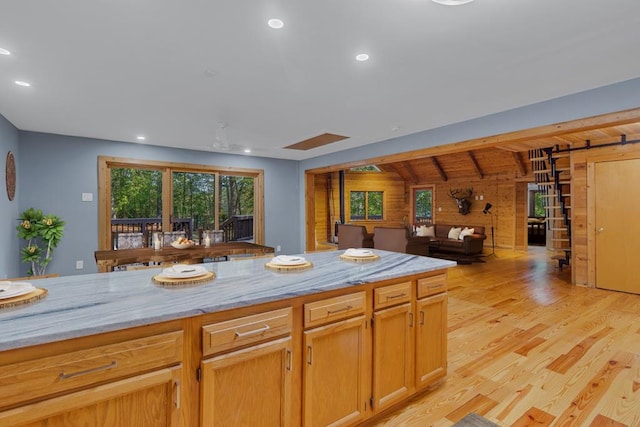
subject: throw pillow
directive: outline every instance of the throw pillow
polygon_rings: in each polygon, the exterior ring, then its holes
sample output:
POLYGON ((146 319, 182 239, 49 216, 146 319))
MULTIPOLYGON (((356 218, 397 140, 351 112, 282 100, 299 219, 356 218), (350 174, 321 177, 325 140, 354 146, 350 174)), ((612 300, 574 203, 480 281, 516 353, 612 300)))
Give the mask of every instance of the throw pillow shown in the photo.
POLYGON ((462 230, 462 228, 460 227, 453 227, 449 230, 448 237, 450 239, 452 239, 457 240, 462 230))
POLYGON ((423 236, 428 237, 435 237, 435 233, 434 226, 428 226, 424 232, 423 236))
POLYGON ((425 236, 426 228, 425 226, 418 226, 416 230, 416 235, 421 237, 424 236, 425 236))
POLYGON ((459 239, 463 241, 465 236, 474 234, 474 229, 472 228, 465 227, 461 232, 459 236, 459 239))

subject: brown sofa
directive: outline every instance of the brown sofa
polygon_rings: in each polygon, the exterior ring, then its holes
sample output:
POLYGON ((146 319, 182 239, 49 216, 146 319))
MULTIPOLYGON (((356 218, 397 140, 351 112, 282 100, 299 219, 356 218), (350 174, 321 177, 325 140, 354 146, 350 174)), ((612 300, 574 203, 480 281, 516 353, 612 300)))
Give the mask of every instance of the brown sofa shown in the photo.
POLYGON ((425 256, 429 256, 429 246, 430 238, 426 237, 418 237, 412 236, 407 228, 375 227, 373 239, 374 243, 374 248, 389 251, 425 256))
POLYGON ((482 253, 484 240, 486 239, 485 230, 484 226, 438 224, 434 224, 435 237, 428 237, 431 241, 431 247, 433 251, 440 252, 455 253, 465 255, 478 255, 482 253), (462 240, 458 239, 448 239, 449 232, 452 227, 473 228, 474 232, 473 234, 465 236, 462 240))
POLYGON ((374 248, 373 234, 367 232, 366 227, 360 225, 346 224, 338 224, 338 249, 359 248, 374 248))

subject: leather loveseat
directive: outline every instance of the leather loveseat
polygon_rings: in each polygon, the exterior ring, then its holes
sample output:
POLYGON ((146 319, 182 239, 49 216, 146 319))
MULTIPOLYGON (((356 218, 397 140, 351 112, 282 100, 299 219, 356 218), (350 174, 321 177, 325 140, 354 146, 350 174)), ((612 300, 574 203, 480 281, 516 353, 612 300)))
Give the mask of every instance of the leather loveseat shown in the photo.
MULTIPOLYGON (((466 226, 443 224, 436 224, 432 226, 434 236, 428 236, 431 241, 430 245, 433 251, 440 252, 455 253, 465 255, 480 255, 483 250, 483 244, 487 237, 485 234, 485 226, 466 226), (450 233, 452 228, 459 228, 462 234, 462 238, 450 238, 450 233), (462 231, 466 229, 466 232, 462 231)), ((426 234, 431 234, 429 229, 426 234)))

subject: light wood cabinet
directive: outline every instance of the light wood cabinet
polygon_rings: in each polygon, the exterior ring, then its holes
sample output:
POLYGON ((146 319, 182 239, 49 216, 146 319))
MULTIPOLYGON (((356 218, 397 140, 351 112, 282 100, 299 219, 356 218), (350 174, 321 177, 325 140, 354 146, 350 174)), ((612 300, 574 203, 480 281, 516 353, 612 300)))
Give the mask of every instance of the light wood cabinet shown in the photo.
POLYGON ((289 426, 291 422, 292 373, 293 359, 291 334, 292 326, 292 308, 284 308, 238 318, 203 326, 203 356, 214 355, 214 357, 204 360, 201 365, 201 382, 200 393, 201 425, 206 427, 229 426, 289 426))
POLYGON ((373 410, 379 411, 411 395, 413 381, 414 335, 412 307, 409 302, 398 306, 374 312, 373 337, 373 410))
POLYGON ((291 377, 292 361, 291 338, 287 337, 212 358, 202 363, 201 393, 201 425, 209 427, 238 426, 289 426, 291 418, 291 377))
POLYGON ((366 317, 361 315, 356 317, 321 326, 304 332, 305 359, 304 366, 303 416, 304 426, 333 426, 350 425, 364 419, 366 415, 366 403, 370 397, 370 352, 367 348, 368 330, 366 317))
POLYGON ((437 380, 446 376, 447 366, 447 293, 442 293, 416 300, 416 347, 415 378, 416 388, 421 389, 437 380))
POLYGON ((10 408, 0 412, 0 426, 54 427, 59 426, 140 426, 144 427, 177 426, 181 424, 181 367, 178 363, 182 354, 182 331, 137 339, 6 365, 0 368, 0 402, 10 408))

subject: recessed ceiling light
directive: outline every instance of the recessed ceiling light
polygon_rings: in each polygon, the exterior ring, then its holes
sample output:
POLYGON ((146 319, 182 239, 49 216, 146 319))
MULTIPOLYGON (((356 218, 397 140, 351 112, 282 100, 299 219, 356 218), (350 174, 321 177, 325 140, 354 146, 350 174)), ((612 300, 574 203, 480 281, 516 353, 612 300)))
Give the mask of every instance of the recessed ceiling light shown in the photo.
POLYGON ((3 48, 0 48, 0 54, 3 55, 10 55, 11 53, 11 52, 3 48))
POLYGON ((31 84, 27 82, 18 80, 14 83, 20 86, 27 87, 31 86, 31 84))
POLYGON ((434 2, 442 5, 451 6, 457 6, 466 4, 471 2, 475 0, 431 0, 434 2))
POLYGON ((146 137, 142 135, 138 135, 140 136, 136 136, 136 139, 141 140, 146 140, 146 137))
POLYGON ((268 22, 269 27, 273 28, 274 29, 280 29, 284 27, 284 23, 281 19, 275 18, 271 18, 273 19, 269 19, 268 22))
POLYGON ((245 154, 246 153, 251 153, 251 149, 247 148, 243 150, 245 154))
POLYGON ((369 59, 369 55, 365 53, 362 53, 355 56, 356 60, 361 62, 366 61, 369 59))

